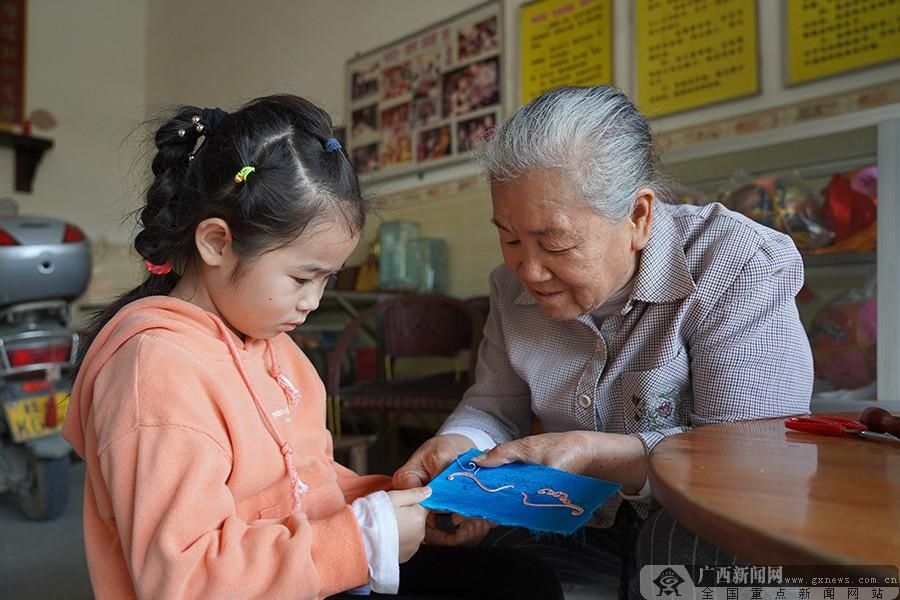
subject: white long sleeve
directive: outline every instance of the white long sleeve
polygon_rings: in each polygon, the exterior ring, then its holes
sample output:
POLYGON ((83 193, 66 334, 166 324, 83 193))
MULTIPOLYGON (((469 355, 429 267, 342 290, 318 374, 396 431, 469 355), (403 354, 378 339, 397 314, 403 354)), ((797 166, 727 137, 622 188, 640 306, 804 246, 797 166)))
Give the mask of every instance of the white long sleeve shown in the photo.
POLYGON ((440 435, 447 435, 452 434, 461 435, 468 438, 478 450, 483 451, 493 448, 497 443, 487 433, 474 427, 460 426, 454 426, 440 431, 440 435))
MULTIPOLYGON (((356 517, 363 535, 363 540, 369 566, 370 587, 372 591, 382 594, 397 594, 399 587, 399 533, 393 506, 386 492, 379 491, 353 501, 351 507, 356 517)), ((366 593, 365 589, 355 588, 361 593, 366 593)))

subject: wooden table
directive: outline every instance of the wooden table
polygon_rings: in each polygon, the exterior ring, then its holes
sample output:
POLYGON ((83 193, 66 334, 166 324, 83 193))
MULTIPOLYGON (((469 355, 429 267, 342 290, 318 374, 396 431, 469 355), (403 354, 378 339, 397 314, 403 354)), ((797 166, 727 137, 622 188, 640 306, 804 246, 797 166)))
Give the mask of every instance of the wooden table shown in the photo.
MULTIPOLYGON (((672 515, 695 533, 751 564, 799 564, 898 565, 900 561, 900 443, 870 441, 849 436, 833 437, 790 431, 784 427, 783 418, 709 425, 666 439, 655 448, 650 457, 650 479, 654 496, 672 515)), ((859 414, 841 413, 833 415, 856 418, 859 414)))

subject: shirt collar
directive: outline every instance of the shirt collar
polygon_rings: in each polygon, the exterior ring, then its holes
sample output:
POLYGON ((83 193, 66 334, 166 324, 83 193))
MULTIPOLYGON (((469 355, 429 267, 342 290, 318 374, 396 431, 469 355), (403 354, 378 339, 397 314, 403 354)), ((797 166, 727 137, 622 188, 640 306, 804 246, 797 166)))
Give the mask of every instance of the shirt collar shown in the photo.
MULTIPOLYGON (((641 253, 637 272, 633 280, 634 284, 628 301, 622 309, 622 315, 630 311, 635 300, 650 303, 661 303, 679 300, 688 296, 696 290, 696 285, 690 273, 682 244, 670 213, 674 208, 658 201, 654 207, 652 229, 647 244, 641 253)), ((520 305, 535 305, 538 301, 524 288, 514 302, 520 305)))
MULTIPOLYGON (((689 271, 682 241, 679 236, 671 214, 673 206, 657 202, 654 207, 652 229, 646 246, 642 251, 631 299, 651 303, 662 303, 680 300, 695 292, 696 285, 689 271)), ((630 301, 626 307, 630 309, 630 301)))

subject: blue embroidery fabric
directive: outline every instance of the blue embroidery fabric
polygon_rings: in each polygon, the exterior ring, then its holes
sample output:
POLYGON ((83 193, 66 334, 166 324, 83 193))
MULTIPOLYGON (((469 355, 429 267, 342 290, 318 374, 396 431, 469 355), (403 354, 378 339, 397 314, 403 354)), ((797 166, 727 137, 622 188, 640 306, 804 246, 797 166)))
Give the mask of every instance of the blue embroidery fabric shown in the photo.
POLYGON ((472 448, 461 455, 429 483, 433 494, 420 504, 431 510, 452 512, 468 517, 483 518, 500 525, 519 526, 535 531, 571 534, 586 524, 595 510, 620 488, 620 484, 570 473, 544 466, 513 463, 494 468, 480 468, 470 460, 483 453, 472 448), (473 477, 485 487, 495 492, 485 491, 473 477))

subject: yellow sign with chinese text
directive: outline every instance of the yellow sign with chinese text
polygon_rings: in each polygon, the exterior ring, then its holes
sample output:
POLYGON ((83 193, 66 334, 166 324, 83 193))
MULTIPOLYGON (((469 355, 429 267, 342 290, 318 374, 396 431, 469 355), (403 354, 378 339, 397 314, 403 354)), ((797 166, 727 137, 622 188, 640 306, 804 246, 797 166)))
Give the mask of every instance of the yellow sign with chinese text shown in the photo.
POLYGON ((647 116, 654 117, 690 109, 759 92, 759 72, 757 18, 757 4, 755 0, 724 0, 693 2, 677 0, 635 0, 637 82, 636 97, 638 105, 647 116))
POLYGON ((788 49, 788 84, 796 84, 900 58, 900 0, 849 0, 841 3, 830 0, 805 0, 787 2, 787 20, 785 31, 788 49))
POLYGON ((612 0, 540 0, 522 6, 520 10, 520 103, 524 104, 549 89, 567 85, 599 85, 612 83, 612 0))

